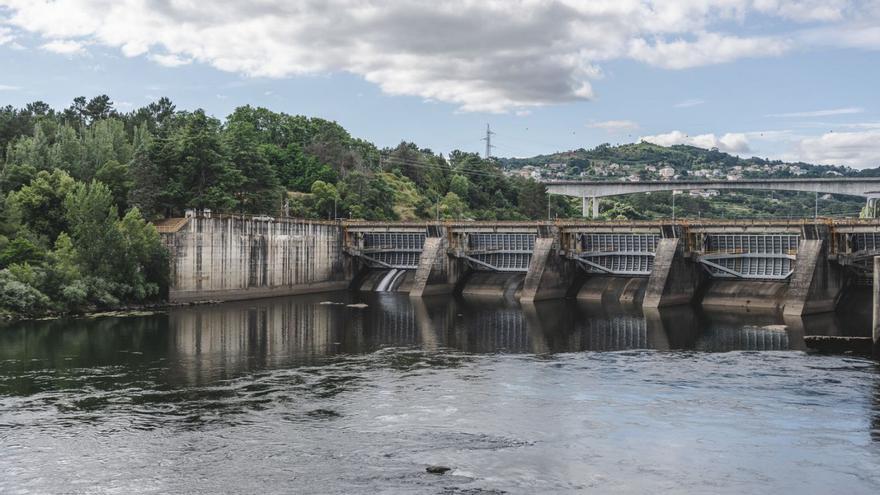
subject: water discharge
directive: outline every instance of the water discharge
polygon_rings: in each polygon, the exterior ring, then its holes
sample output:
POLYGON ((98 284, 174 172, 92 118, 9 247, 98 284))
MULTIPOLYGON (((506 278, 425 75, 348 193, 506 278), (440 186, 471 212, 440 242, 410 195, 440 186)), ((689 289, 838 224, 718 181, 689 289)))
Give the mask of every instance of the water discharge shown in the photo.
MULTIPOLYGON (((875 362, 857 357, 812 355, 804 352, 803 334, 867 333, 866 319, 846 314, 790 319, 773 314, 705 313, 683 308, 647 313, 571 301, 524 305, 476 297, 413 299, 401 294, 363 292, 276 299, 184 308, 150 316, 19 323, 0 331, 0 493, 114 492, 125 493, 548 493, 591 491, 602 493, 663 492, 694 493, 878 493, 880 489, 880 370, 875 362), (433 463, 454 468, 442 477, 424 472, 433 463)), ((384 275, 390 286, 396 275, 384 275)))

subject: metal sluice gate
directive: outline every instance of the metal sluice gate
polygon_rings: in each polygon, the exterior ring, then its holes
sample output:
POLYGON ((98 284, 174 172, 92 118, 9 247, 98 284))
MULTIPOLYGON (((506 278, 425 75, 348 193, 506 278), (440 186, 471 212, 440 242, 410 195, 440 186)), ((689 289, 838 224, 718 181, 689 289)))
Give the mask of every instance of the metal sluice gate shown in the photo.
POLYGON ((703 234, 701 247, 698 261, 712 277, 725 278, 764 280, 785 280, 793 273, 800 237, 796 234, 703 234))
POLYGON ((876 232, 857 232, 843 235, 840 248, 842 252, 839 258, 839 262, 853 270, 860 279, 856 282, 862 285, 871 285, 873 274, 873 258, 880 255, 880 233, 876 232))
POLYGON ((400 269, 418 269, 419 260, 425 243, 426 234, 422 232, 381 232, 371 233, 363 233, 363 245, 361 257, 365 259, 370 266, 377 268, 400 269))
POLYGON ((653 268, 655 254, 660 236, 656 234, 621 234, 599 233, 583 233, 578 236, 580 251, 575 254, 574 258, 583 269, 589 273, 612 275, 639 276, 649 276, 653 268))
POLYGON ((527 272, 531 259, 537 235, 530 233, 468 233, 467 238, 467 248, 464 257, 467 262, 473 269, 481 271, 516 272, 527 272))

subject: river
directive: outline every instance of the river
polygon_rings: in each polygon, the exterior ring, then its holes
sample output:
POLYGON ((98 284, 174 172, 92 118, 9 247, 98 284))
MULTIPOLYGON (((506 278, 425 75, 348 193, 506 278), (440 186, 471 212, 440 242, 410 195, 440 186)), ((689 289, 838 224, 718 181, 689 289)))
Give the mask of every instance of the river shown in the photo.
POLYGON ((497 301, 436 298, 417 300, 394 294, 336 293, 174 309, 150 315, 16 323, 0 329, 0 493, 562 493, 584 491, 602 493, 880 493, 880 367, 867 358, 806 353, 803 334, 867 334, 869 322, 859 311, 792 319, 773 314, 708 313, 684 307, 650 313, 569 301, 523 306, 497 301), (454 468, 445 475, 427 474, 424 468, 435 463, 454 468))

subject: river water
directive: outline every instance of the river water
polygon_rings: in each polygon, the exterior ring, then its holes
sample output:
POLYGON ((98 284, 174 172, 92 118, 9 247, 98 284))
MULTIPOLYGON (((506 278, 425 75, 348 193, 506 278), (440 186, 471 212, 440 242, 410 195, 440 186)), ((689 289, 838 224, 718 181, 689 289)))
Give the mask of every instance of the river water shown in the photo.
POLYGON ((867 334, 869 322, 859 311, 802 319, 767 315, 697 312, 687 307, 648 314, 563 300, 526 307, 498 301, 438 299, 414 300, 394 294, 339 293, 176 309, 151 315, 21 323, 0 328, 0 493, 563 493, 581 491, 604 493, 880 493, 880 369, 874 361, 852 356, 832 356, 804 353, 803 334, 867 334), (454 468, 442 477, 424 472, 433 463, 454 468))

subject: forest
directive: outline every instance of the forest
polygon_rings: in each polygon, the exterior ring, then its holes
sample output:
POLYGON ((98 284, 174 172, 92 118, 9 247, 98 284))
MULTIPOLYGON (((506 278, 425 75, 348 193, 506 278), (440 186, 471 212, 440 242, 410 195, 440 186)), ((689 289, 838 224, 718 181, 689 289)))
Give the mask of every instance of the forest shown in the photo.
POLYGON ((179 110, 167 97, 130 112, 119 112, 107 95, 91 98, 77 97, 69 107, 59 110, 39 101, 20 108, 0 108, 0 292, 0 313, 32 315, 74 312, 161 300, 167 288, 167 256, 151 220, 183 215, 185 208, 207 208, 218 212, 281 215, 318 219, 346 218, 391 220, 440 219, 520 220, 577 214, 572 202, 562 197, 547 197, 544 186, 532 180, 506 176, 498 164, 473 153, 454 151, 446 157, 408 142, 387 150, 353 137, 338 123, 247 106, 238 108, 223 121, 200 111, 179 110))

